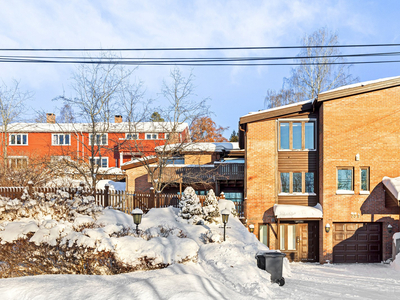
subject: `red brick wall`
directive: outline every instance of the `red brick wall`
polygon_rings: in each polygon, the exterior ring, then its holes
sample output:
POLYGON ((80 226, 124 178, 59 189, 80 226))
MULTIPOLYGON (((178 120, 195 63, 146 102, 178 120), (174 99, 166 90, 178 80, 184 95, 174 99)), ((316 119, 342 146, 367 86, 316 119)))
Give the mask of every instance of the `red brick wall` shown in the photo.
POLYGON ((330 101, 323 102, 320 112, 320 146, 320 201, 324 210, 324 216, 321 228, 322 239, 320 239, 320 261, 332 260, 333 242, 333 232, 327 233, 322 229, 328 223, 332 226, 332 222, 382 222, 383 235, 383 259, 391 257, 391 236, 387 232, 387 226, 389 222, 394 228, 394 232, 398 230, 399 208, 385 208, 384 193, 381 182, 383 176, 396 177, 400 176, 400 124, 399 120, 400 104, 400 87, 388 89, 352 96, 330 101), (337 185, 337 167, 354 167, 354 195, 336 195, 337 185), (370 167, 370 195, 360 195, 360 167, 370 167), (358 162, 355 158, 357 154, 361 155, 358 162), (351 212, 356 213, 356 217, 352 216, 351 212))

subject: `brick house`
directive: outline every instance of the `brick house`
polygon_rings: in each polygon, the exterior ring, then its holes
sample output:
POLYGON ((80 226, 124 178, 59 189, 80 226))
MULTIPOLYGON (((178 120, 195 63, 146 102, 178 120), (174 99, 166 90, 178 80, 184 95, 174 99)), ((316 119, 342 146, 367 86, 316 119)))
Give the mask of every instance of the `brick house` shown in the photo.
MULTIPOLYGON (((226 199, 234 201, 238 209, 242 212, 244 177, 244 151, 239 148, 238 143, 220 142, 212 143, 191 143, 183 145, 169 145, 171 149, 175 149, 167 158, 167 163, 163 169, 161 177, 161 182, 165 183, 166 187, 164 188, 163 193, 174 194, 180 194, 188 186, 192 186, 199 195, 205 195, 209 189, 213 189, 218 196, 223 191, 226 199), (175 150, 179 148, 178 152, 175 150)), ((145 167, 141 159, 132 160, 122 165, 120 169, 124 170, 127 177, 127 190, 138 192, 149 192, 152 185, 151 181, 148 175, 148 168, 153 170, 157 167, 158 157, 152 157, 147 162, 145 167)))
MULTIPOLYGON (((154 148, 167 142, 190 140, 188 124, 184 123, 175 126, 171 123, 165 122, 141 122, 133 125, 122 121, 122 116, 115 116, 115 122, 106 124, 99 123, 101 129, 93 133, 91 124, 81 123, 55 123, 55 114, 47 114, 47 123, 13 123, 9 125, 7 137, 2 134, 1 142, 4 143, 4 137, 8 142, 8 148, 7 152, 8 162, 11 167, 26 165, 33 156, 43 158, 55 160, 63 158, 75 160, 83 159, 88 162, 92 155, 90 151, 92 143, 96 146, 94 161, 101 169, 118 168, 124 163, 135 157, 154 154, 154 148)), ((3 152, 3 146, 0 151, 3 152)))
POLYGON ((245 215, 248 224, 255 224, 255 235, 272 249, 280 249, 293 261, 346 262, 378 262, 391 258, 392 234, 388 227, 392 226, 394 232, 399 231, 399 202, 387 189, 381 180, 386 176, 391 178, 400 176, 400 124, 398 114, 400 110, 400 77, 395 77, 350 85, 322 93, 315 99, 249 114, 240 118, 240 147, 245 150, 245 215))

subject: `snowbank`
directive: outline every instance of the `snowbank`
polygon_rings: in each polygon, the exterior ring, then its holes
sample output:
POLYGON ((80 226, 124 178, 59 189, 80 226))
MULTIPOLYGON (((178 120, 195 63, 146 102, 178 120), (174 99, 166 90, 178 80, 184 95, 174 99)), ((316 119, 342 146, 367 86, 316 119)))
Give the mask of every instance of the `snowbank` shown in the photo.
POLYGON ((110 190, 125 191, 126 189, 126 183, 124 182, 115 182, 111 180, 99 180, 96 185, 96 188, 99 189, 105 189, 105 185, 108 184, 110 190))

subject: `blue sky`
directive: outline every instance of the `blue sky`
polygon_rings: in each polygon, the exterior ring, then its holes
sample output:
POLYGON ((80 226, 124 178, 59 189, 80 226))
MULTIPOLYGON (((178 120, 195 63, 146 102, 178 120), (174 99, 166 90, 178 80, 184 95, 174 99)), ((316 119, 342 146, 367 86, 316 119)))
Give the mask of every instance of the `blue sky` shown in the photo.
MULTIPOLYGON (((0 48, 86 48, 199 47, 260 46, 279 46, 299 44, 301 37, 325 26, 339 35, 340 43, 349 44, 400 43, 400 1, 283 1, 206 1, 84 1, 12 1, 0 0, 0 48)), ((284 76, 289 76, 290 67, 198 67, 193 69, 197 97, 210 97, 209 103, 214 114, 213 118, 218 125, 231 127, 224 134, 228 137, 236 129, 240 116, 264 108, 264 97, 268 89, 280 89, 284 76)), ((54 112, 62 105, 51 100, 64 92, 70 93, 70 77, 75 67, 68 65, 14 64, 0 62, 0 78, 7 83, 13 78, 21 81, 23 88, 34 92, 34 98, 28 103, 30 113, 33 109, 54 112)), ((163 80, 169 74, 171 67, 149 67, 139 67, 133 75, 144 83, 147 98, 156 98, 162 106, 162 98, 159 94, 163 80)), ((362 81, 399 75, 400 64, 354 65, 351 72, 362 81)), ((259 54, 270 55, 297 54, 297 51, 266 51, 259 54)), ((216 53, 222 55, 250 55, 248 51, 225 52, 216 53)), ((190 68, 181 68, 185 75, 190 72, 190 68)))

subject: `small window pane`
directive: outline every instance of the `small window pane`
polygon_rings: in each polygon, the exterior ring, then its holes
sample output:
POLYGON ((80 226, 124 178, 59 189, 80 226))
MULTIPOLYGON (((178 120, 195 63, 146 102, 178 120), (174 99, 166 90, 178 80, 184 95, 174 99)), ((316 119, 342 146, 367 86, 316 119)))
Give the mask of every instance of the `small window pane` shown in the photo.
POLYGON ((64 144, 64 135, 59 135, 59 144, 62 145, 64 144))
POLYGON ((338 172, 338 190, 353 190, 352 185, 352 170, 350 169, 339 169, 338 172))
POLYGON ((302 149, 302 124, 300 123, 293 123, 292 126, 292 137, 293 149, 302 149))
POLYGON ((151 134, 147 134, 146 137, 146 139, 151 139, 151 134))
POLYGON ((297 225, 288 225, 288 250, 296 250, 296 233, 295 226, 297 225))
POLYGON ((260 225, 260 242, 268 246, 268 225, 260 225))
POLYGON ((293 193, 301 193, 302 191, 302 173, 293 173, 293 193))
POLYGON ((70 135, 68 134, 69 135, 65 135, 65 144, 68 145, 70 144, 70 140, 68 139, 70 139, 70 135))
POLYGON ((107 160, 107 158, 103 158, 102 160, 102 164, 101 167, 106 168, 108 167, 107 160))
POLYGON ((314 122, 308 122, 310 123, 305 123, 305 149, 315 149, 314 140, 314 122))
POLYGON ((285 225, 280 225, 280 250, 285 250, 285 225))
POLYGON ((289 193, 289 173, 281 173, 281 192, 284 193, 289 193))
POLYGON ((289 149, 289 123, 280 123, 280 149, 289 149))
POLYGON ((106 145, 107 143, 107 135, 103 134, 102 137, 102 145, 106 145))
POLYGON ((27 136, 25 133, 23 136, 23 144, 26 145, 27 145, 27 136))
POLYGON ((367 168, 363 168, 362 170, 361 168, 361 190, 364 191, 369 191, 368 173, 368 169, 367 168))
POLYGON ((308 172, 310 173, 305 173, 305 192, 308 193, 314 193, 314 173, 308 172))
POLYGON ((17 144, 19 144, 20 146, 21 142, 21 135, 18 134, 17 137, 17 144))

